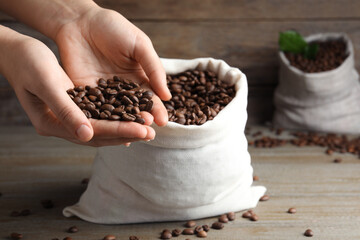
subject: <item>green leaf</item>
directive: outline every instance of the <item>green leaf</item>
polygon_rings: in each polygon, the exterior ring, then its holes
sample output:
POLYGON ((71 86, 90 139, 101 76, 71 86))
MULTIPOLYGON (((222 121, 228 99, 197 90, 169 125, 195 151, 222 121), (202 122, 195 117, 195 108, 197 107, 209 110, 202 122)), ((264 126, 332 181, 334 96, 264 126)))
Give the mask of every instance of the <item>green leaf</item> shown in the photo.
POLYGON ((319 45, 317 44, 308 44, 305 49, 304 53, 304 57, 308 59, 315 59, 318 49, 319 45))
POLYGON ((282 51, 287 52, 291 52, 297 54, 303 54, 305 51, 306 46, 308 45, 306 41, 304 39, 298 32, 291 30, 283 32, 279 32, 279 46, 282 51))

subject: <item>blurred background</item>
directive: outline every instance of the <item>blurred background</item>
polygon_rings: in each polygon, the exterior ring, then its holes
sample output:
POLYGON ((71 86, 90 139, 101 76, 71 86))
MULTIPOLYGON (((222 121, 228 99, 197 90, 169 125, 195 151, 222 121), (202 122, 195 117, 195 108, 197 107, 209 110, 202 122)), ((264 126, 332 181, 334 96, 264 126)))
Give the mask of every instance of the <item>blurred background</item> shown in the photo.
MULTIPOLYGON (((95 0, 100 6, 118 11, 147 34, 151 39, 160 57, 175 58, 183 58, 212 57, 225 60, 229 65, 240 68, 248 77, 249 91, 248 106, 249 124, 258 124, 271 121, 273 112, 273 93, 277 84, 278 72, 278 35, 280 31, 292 29, 296 30, 305 36, 315 33, 330 32, 345 32, 354 43, 356 67, 359 71, 360 55, 360 0, 354 0, 246 0, 241 1, 225 0, 152 0, 148 1, 138 0, 95 0)), ((0 77, 0 125, 27 125, 31 124, 21 107, 12 89, 4 78, 0 77)), ((58 56, 56 45, 51 40, 0 12, 0 24, 10 27, 20 32, 37 38, 49 46, 58 56)))

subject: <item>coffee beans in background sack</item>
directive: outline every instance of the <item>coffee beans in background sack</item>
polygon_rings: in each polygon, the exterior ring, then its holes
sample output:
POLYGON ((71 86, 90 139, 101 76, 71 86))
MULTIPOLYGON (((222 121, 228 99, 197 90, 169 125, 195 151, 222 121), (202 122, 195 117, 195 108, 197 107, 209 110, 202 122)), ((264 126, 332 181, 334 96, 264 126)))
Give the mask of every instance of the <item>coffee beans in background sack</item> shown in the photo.
POLYGON ((99 78, 97 87, 84 86, 78 86, 72 89, 66 90, 71 99, 72 99, 88 118, 100 119, 118 121, 132 121, 143 124, 146 122, 140 115, 140 111, 144 111, 151 112, 153 105, 152 97, 153 93, 144 89, 138 84, 127 79, 121 78, 115 75, 112 79, 105 80, 104 78, 99 78))
POLYGON ((184 125, 201 125, 217 116, 218 113, 234 98, 236 93, 234 85, 227 84, 218 79, 217 75, 213 72, 208 71, 192 70, 173 75, 167 75, 167 81, 172 97, 169 101, 163 101, 164 104, 168 112, 168 120, 174 122, 184 125))
POLYGON ((319 48, 317 53, 315 59, 307 59, 301 54, 285 53, 285 54, 289 61, 291 65, 305 72, 311 73, 327 71, 334 69, 341 65, 347 57, 346 48, 346 43, 342 40, 330 40, 323 42, 312 42, 318 44, 319 48))

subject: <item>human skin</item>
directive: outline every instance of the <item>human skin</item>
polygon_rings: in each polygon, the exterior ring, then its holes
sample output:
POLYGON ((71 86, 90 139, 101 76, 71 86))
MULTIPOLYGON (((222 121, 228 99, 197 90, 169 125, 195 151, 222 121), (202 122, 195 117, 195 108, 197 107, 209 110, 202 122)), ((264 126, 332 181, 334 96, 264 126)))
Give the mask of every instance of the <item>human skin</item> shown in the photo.
POLYGON ((55 41, 59 49, 62 67, 58 63, 53 53, 43 44, 39 41, 0 26, 0 71, 8 80, 14 89, 19 100, 37 131, 41 135, 61 137, 73 142, 93 146, 116 145, 142 140, 152 140, 155 136, 155 131, 149 125, 154 121, 159 127, 167 124, 167 112, 160 99, 167 100, 172 97, 166 85, 166 77, 165 72, 149 38, 140 30, 115 11, 101 8, 91 1, 85 0, 72 1, 66 0, 56 0, 50 1, 34 0, 8 1, 0 0, 0 9, 36 29, 55 41), (150 114, 145 112, 141 113, 146 121, 144 125, 132 122, 125 122, 87 119, 83 113, 67 95, 66 90, 77 85, 86 85, 95 86, 98 78, 111 77, 117 75, 130 79, 155 92, 153 110, 150 114))

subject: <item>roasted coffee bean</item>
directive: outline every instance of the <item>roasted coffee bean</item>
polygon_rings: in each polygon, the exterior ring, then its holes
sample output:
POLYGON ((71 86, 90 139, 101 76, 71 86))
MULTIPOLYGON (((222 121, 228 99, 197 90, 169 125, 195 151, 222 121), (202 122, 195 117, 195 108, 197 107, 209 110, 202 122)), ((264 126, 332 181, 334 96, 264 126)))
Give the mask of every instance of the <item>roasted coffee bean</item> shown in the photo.
POLYGON ((211 227, 212 228, 218 230, 223 229, 224 228, 224 224, 220 222, 214 222, 211 227))
POLYGON ((211 228, 207 225, 203 225, 202 227, 204 231, 208 232, 210 229, 211 228))
POLYGON ((192 220, 189 220, 191 221, 187 221, 185 224, 185 227, 190 228, 195 227, 196 226, 196 222, 192 220))
POLYGON ((194 234, 194 230, 191 228, 187 228, 183 230, 182 233, 184 235, 193 235, 194 234))
POLYGON ((107 111, 111 112, 115 109, 113 105, 109 104, 105 104, 101 106, 100 110, 102 111, 109 110, 107 111))
POLYGON ((252 213, 248 211, 247 211, 241 215, 243 216, 241 217, 246 218, 250 218, 252 215, 252 213))
POLYGON ((227 215, 223 214, 225 215, 221 215, 218 219, 219 222, 224 223, 228 223, 229 219, 228 220, 227 215))
POLYGON ((172 235, 173 237, 177 237, 177 236, 181 235, 181 230, 179 229, 175 229, 173 230, 172 231, 172 235))
POLYGON ((91 113, 87 110, 82 110, 82 111, 85 115, 87 118, 91 118, 92 117, 91 113))
POLYGON ((172 238, 172 234, 168 229, 167 231, 163 231, 160 238, 163 239, 171 239, 172 238))
POLYGON ((151 111, 153 107, 153 101, 148 101, 145 106, 145 110, 143 111, 151 112, 151 111))
POLYGON ((77 233, 78 232, 78 228, 75 226, 73 226, 69 228, 68 231, 70 233, 77 233))
POLYGON ((295 214, 297 212, 296 208, 289 208, 287 212, 291 214, 295 214))
POLYGON ((251 221, 258 221, 259 219, 259 218, 256 214, 252 214, 250 218, 251 221))
POLYGON ((268 195, 264 195, 258 200, 261 201, 268 201, 270 198, 270 196, 268 195))
POLYGON ((308 237, 312 237, 314 234, 312 230, 311 229, 307 229, 304 233, 304 236, 308 237))
POLYGON ((196 226, 194 230, 195 235, 196 234, 201 231, 203 231, 203 230, 202 226, 196 226))
POLYGON ((253 176, 253 181, 259 181, 259 177, 256 175, 253 176))
POLYGON ((50 240, 60 240, 57 238, 53 238, 50 240))
POLYGON ((229 212, 227 215, 228 220, 230 221, 234 221, 236 217, 235 213, 233 212, 229 212))
POLYGON ((66 237, 62 240, 72 240, 72 238, 70 237, 66 237))
POLYGON ((335 163, 341 163, 342 161, 342 159, 341 158, 337 158, 332 161, 335 163))
POLYGON ((101 112, 100 115, 100 119, 108 119, 109 115, 104 112, 101 112))
POLYGON ((23 238, 23 235, 19 233, 11 233, 10 236, 10 238, 14 240, 18 240, 23 238))
POLYGON ((128 113, 124 113, 122 116, 122 120, 127 121, 135 121, 136 119, 137 118, 133 115, 128 113))
POLYGON ((0 197, 4 196, 3 195, 0 191, 0 197))
POLYGON ((27 209, 25 209, 21 211, 20 214, 22 216, 29 216, 31 214, 31 210, 27 209))
POLYGON ((203 230, 204 231, 201 231, 197 233, 197 237, 202 238, 206 238, 207 236, 207 232, 203 230))
POLYGON ((44 200, 43 201, 42 199, 41 204, 43 207, 43 208, 48 209, 50 209, 54 207, 54 204, 52 200, 48 199, 44 200))
POLYGON ((142 124, 146 123, 145 122, 145 119, 140 117, 136 117, 135 122, 142 124))
POLYGON ((101 94, 101 90, 97 88, 90 88, 88 91, 89 95, 100 96, 101 94))
POLYGON ((140 239, 136 236, 131 236, 130 235, 129 240, 138 240, 140 239))
POLYGON ((147 98, 149 100, 151 100, 153 96, 153 93, 150 91, 146 91, 142 93, 142 97, 147 98))
POLYGON ((103 240, 116 240, 116 236, 112 235, 108 235, 104 236, 103 240))
POLYGON ((120 120, 121 117, 118 115, 111 115, 109 118, 109 120, 120 120))

